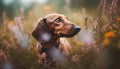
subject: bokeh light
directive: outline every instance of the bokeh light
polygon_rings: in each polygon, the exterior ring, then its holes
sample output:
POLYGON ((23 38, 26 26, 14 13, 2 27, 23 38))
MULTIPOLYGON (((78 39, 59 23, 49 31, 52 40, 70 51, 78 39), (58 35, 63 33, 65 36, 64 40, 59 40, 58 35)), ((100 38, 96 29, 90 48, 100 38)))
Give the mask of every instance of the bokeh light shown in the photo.
POLYGON ((12 3, 13 2, 15 1, 13 0, 4 0, 2 1, 6 4, 4 5, 8 5, 12 3))

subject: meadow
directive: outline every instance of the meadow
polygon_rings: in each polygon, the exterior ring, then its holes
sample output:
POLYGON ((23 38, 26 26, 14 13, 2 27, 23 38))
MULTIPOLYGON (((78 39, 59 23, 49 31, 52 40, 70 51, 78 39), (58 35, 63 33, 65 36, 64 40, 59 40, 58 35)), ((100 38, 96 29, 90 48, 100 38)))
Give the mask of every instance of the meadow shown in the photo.
POLYGON ((118 5, 118 0, 112 0, 110 4, 107 3, 106 0, 101 0, 97 7, 95 9, 89 10, 85 8, 82 8, 73 10, 68 6, 67 5, 63 8, 59 8, 53 5, 43 5, 35 4, 25 15, 22 10, 21 12, 13 18, 15 19, 9 19, 6 14, 5 10, 2 15, 2 20, 0 24, 0 69, 120 69, 120 15, 118 15, 119 9, 120 9, 118 5), (81 31, 75 36, 71 38, 67 38, 71 45, 73 49, 73 50, 70 56, 70 59, 63 63, 55 62, 46 62, 46 64, 42 64, 38 57, 35 54, 35 47, 37 42, 31 35, 31 33, 36 23, 39 18, 43 17, 50 13, 60 13, 66 15, 69 19, 69 20, 73 22, 81 27, 81 31))

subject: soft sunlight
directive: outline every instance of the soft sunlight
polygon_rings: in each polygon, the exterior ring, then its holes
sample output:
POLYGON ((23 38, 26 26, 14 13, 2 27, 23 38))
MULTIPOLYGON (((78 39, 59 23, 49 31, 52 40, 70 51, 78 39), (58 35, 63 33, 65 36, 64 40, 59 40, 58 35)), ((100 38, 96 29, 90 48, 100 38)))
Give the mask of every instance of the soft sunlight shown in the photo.
POLYGON ((0 69, 120 69, 120 0, 0 0, 0 69), (59 19, 59 21, 55 20, 59 19))
POLYGON ((42 4, 42 5, 47 3, 48 0, 33 0, 36 2, 42 4))
POLYGON ((11 4, 14 0, 3 0, 4 4, 7 5, 11 4))
POLYGON ((40 4, 44 4, 48 1, 46 0, 22 0, 20 1, 24 4, 29 4, 33 2, 40 3, 40 4))
MULTIPOLYGON (((38 3, 42 5, 46 4, 48 0, 20 0, 21 4, 25 5, 23 6, 28 6, 32 3, 34 3, 32 2, 38 3)), ((3 0, 4 4, 7 5, 11 4, 14 0, 3 0)))

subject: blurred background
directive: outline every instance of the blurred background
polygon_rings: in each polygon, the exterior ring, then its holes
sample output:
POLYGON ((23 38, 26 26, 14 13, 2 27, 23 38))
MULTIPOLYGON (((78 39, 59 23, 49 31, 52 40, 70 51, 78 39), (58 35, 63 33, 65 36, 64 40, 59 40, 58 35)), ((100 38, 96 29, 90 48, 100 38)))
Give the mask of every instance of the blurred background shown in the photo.
POLYGON ((0 69, 120 69, 120 0, 0 0, 0 69), (41 60, 40 62, 40 57, 37 57, 35 53, 35 47, 37 42, 31 35, 32 30, 36 24, 37 20, 41 18, 50 13, 58 13, 66 15, 69 19, 71 21, 75 23, 81 27, 82 29, 75 37, 69 38, 68 39, 73 49, 73 50, 70 56, 70 59, 64 63, 52 62, 47 62, 46 64, 42 64, 41 60))

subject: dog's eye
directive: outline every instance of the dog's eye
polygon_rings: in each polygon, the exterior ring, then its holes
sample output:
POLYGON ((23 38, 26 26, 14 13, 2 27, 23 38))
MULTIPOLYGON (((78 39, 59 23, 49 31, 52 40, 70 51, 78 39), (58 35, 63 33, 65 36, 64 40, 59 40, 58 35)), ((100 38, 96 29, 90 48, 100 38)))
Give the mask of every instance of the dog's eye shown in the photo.
POLYGON ((60 18, 58 18, 54 21, 58 23, 62 21, 60 18))

